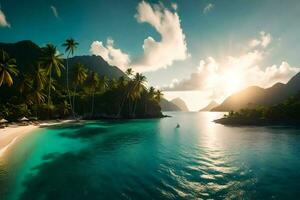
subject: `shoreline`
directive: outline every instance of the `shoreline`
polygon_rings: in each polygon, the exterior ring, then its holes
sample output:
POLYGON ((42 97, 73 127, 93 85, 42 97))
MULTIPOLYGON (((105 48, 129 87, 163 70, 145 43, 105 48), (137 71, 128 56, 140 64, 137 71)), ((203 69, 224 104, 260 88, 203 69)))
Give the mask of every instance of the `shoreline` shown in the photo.
POLYGON ((213 121, 216 122, 214 123, 221 124, 227 126, 233 126, 237 127, 242 126, 280 126, 288 126, 299 127, 300 123, 298 120, 278 120, 274 121, 270 120, 262 120, 264 119, 258 120, 243 119, 229 118, 221 118, 213 121))
MULTIPOLYGON (((23 139, 30 134, 35 132, 37 130, 42 128, 46 128, 50 126, 53 126, 68 123, 77 123, 82 121, 91 120, 91 119, 86 119, 82 120, 52 120, 42 121, 37 125, 32 124, 24 126, 22 125, 8 125, 10 126, 3 128, 5 129, 0 129, 0 160, 5 159, 6 156, 9 152, 19 141, 23 139)), ((101 118, 93 119, 94 120, 123 120, 134 119, 132 118, 108 118, 110 117, 105 118, 101 118)), ((157 118, 159 117, 146 117, 142 118, 134 118, 137 119, 152 119, 157 118)), ((170 117, 172 116, 166 115, 162 115, 158 118, 163 118, 170 117)))
POLYGON ((15 145, 22 139, 28 135, 28 134, 32 133, 39 128, 39 126, 31 125, 25 126, 21 126, 15 125, 17 126, 7 127, 5 128, 0 130, 0 159, 4 159, 7 154, 13 147, 15 145))
POLYGON ((0 160, 4 159, 8 155, 10 150, 12 150, 14 146, 18 144, 19 141, 23 139, 30 134, 34 133, 37 130, 41 128, 47 128, 45 127, 56 125, 73 122, 73 120, 69 120, 57 121, 54 120, 50 121, 43 121, 38 125, 32 125, 32 124, 25 126, 16 125, 5 127, 4 129, 0 129, 0 160))

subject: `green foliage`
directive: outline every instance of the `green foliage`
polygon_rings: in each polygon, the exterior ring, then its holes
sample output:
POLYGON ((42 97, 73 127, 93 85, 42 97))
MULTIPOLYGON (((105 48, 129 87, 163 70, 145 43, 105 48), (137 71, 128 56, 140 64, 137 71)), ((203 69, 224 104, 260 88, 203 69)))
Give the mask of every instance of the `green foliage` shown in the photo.
POLYGON ((295 121, 300 120, 300 92, 299 94, 295 96, 288 99, 282 103, 272 106, 267 107, 263 106, 260 106, 253 109, 241 109, 241 110, 237 112, 231 111, 228 115, 224 116, 224 117, 228 119, 247 120, 257 120, 278 121, 288 121, 290 120, 295 121))
POLYGON ((13 76, 17 76, 19 72, 16 68, 16 60, 9 57, 9 56, 5 51, 1 50, 0 51, 0 86, 1 88, 2 84, 7 84, 8 86, 12 86, 13 82, 13 76))
MULTIPOLYGON (((147 117, 158 117, 162 116, 161 110, 159 103, 163 94, 151 86, 148 90, 146 86, 146 77, 139 73, 134 73, 132 69, 128 69, 125 74, 117 79, 109 79, 105 76, 101 76, 96 72, 88 69, 81 63, 76 64, 71 72, 70 81, 70 86, 74 89, 68 90, 69 83, 65 84, 59 79, 64 69, 62 58, 57 52, 56 47, 48 43, 42 52, 35 63, 27 66, 31 70, 22 70, 19 76, 15 60, 10 58, 7 53, 2 52, 2 56, 0 74, 6 69, 5 76, 10 75, 9 78, 3 76, 2 86, 5 90, 12 86, 4 98, 0 97, 0 118, 5 118, 11 121, 15 121, 22 117, 37 117, 38 119, 61 118, 66 118, 72 113, 77 116, 82 116, 86 118, 109 117, 115 118, 116 117, 133 118, 138 117, 142 118, 147 117), (8 86, 3 86, 3 82, 8 86)), ((66 42, 64 45, 68 54, 73 54, 77 44, 74 40, 68 42, 75 42, 75 47, 66 42)))

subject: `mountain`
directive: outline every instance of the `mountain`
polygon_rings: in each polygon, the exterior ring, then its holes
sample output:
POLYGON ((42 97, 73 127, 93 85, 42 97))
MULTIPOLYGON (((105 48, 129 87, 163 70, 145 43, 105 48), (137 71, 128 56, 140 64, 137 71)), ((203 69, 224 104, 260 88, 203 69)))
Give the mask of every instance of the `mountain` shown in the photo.
POLYGON ((216 102, 215 101, 211 101, 207 106, 199 110, 200 111, 210 111, 214 108, 220 105, 216 102))
POLYGON ((98 56, 94 55, 90 56, 84 55, 86 56, 76 56, 69 59, 69 62, 70 70, 72 70, 72 67, 75 66, 76 63, 80 63, 90 70, 97 72, 99 75, 104 76, 104 75, 108 77, 109 78, 118 78, 124 75, 125 75, 118 67, 109 65, 101 56, 98 56))
POLYGON ((181 111, 181 110, 178 106, 171 102, 163 98, 162 98, 160 102, 161 110, 164 111, 181 111))
MULTIPOLYGON (((42 55, 42 48, 37 45, 29 40, 25 40, 20 42, 12 43, 0 43, 0 49, 6 51, 10 57, 16 59, 17 67, 19 71, 19 76, 33 72, 35 62, 39 60, 42 55)), ((76 63, 80 63, 84 64, 87 69, 97 72, 101 76, 106 76, 109 78, 118 78, 123 75, 125 75, 120 69, 114 66, 109 65, 102 57, 98 56, 76 56, 69 59, 69 70, 72 75, 72 69, 76 63)), ((11 88, 4 86, 0 88, 0 92, 2 100, 9 98, 16 90, 19 83, 20 79, 16 79, 14 84, 11 88)), ((58 83, 65 84, 65 79, 66 74, 63 70, 61 77, 58 79, 58 83)), ((66 60, 63 61, 66 62, 66 60)))
POLYGON ((31 68, 34 63, 34 61, 38 60, 42 53, 40 47, 31 41, 29 40, 19 41, 21 42, 11 43, 0 43, 0 49, 6 51, 9 55, 11 58, 15 58, 17 63, 18 70, 22 72, 29 72, 31 68))
POLYGON ((215 107, 212 111, 237 111, 243 108, 252 108, 259 105, 269 106, 280 103, 291 96, 293 96, 300 92, 300 72, 290 79, 290 80, 287 84, 277 83, 271 87, 265 89, 260 87, 254 86, 249 87, 226 98, 223 103, 219 106, 215 107))
MULTIPOLYGON (((11 43, 0 43, 0 48, 8 53, 10 57, 16 59, 18 68, 20 72, 24 73, 25 72, 30 72, 35 61, 40 59, 42 52, 42 48, 37 45, 29 40, 19 41, 21 42, 11 43)), ((110 78, 118 78, 124 74, 118 67, 109 65, 101 56, 91 55, 93 56, 76 56, 69 59, 69 63, 70 71, 72 71, 73 66, 77 63, 82 63, 88 69, 96 72, 103 77, 104 75, 110 78)))
POLYGON ((175 104, 178 108, 180 108, 181 111, 185 111, 185 112, 189 111, 187 106, 185 102, 180 98, 176 98, 172 100, 171 99, 171 103, 175 104))

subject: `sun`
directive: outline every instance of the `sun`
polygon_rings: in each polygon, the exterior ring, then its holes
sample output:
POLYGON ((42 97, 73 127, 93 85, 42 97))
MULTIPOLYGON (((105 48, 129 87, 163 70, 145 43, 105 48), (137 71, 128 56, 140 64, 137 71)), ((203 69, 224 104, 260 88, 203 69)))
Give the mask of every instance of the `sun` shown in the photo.
POLYGON ((224 74, 224 84, 225 82, 224 88, 227 93, 231 94, 236 92, 242 89, 243 86, 242 73, 241 73, 237 71, 230 71, 224 74))

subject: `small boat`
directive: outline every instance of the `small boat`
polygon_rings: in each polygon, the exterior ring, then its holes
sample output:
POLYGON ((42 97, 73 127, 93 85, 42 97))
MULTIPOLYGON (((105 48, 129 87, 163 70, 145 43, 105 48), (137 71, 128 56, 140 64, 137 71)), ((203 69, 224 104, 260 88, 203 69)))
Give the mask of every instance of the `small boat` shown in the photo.
POLYGON ((178 124, 177 123, 176 128, 180 128, 180 125, 178 124))

